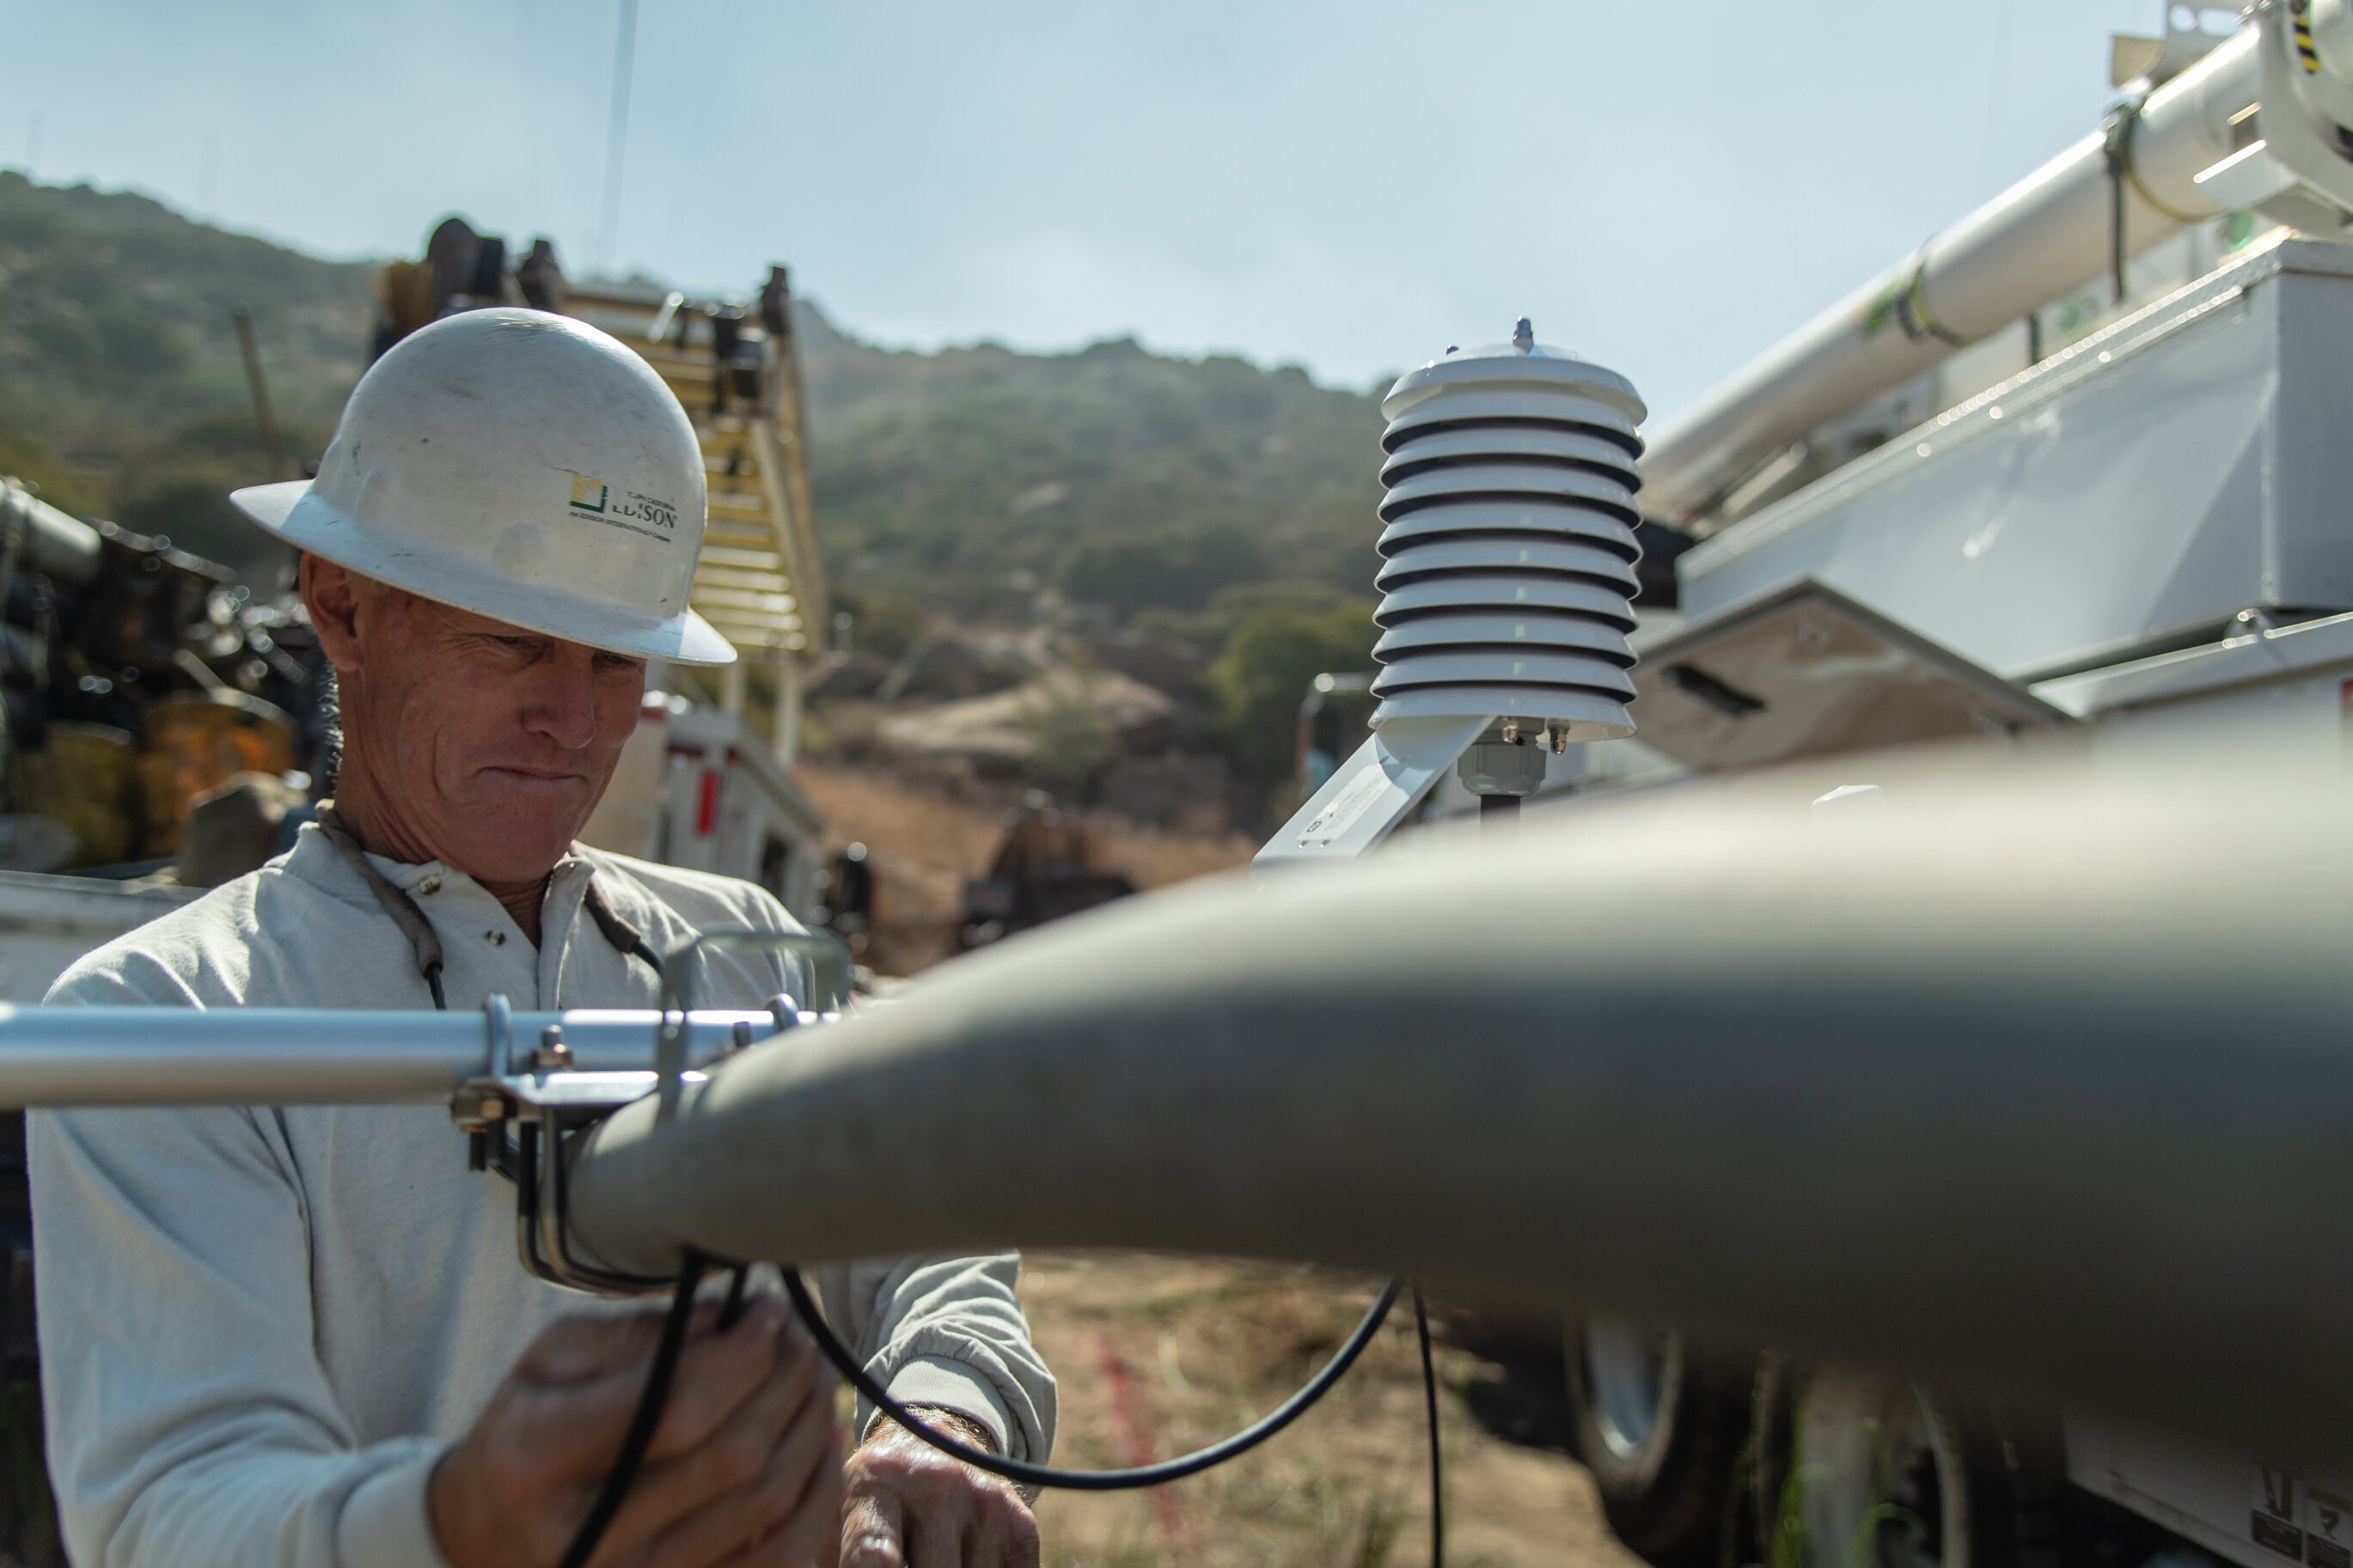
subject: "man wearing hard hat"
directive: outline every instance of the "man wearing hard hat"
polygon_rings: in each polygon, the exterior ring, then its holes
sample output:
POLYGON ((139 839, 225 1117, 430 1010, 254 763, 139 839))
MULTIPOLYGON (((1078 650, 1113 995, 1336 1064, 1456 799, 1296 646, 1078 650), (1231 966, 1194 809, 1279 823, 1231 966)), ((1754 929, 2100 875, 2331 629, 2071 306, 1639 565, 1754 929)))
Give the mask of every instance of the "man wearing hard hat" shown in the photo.
MULTIPOLYGON (((578 321, 530 310, 488 310, 449 317, 399 342, 360 381, 315 480, 237 491, 238 505, 303 552, 301 591, 339 683, 343 743, 333 801, 285 856, 84 958, 57 984, 53 1004, 477 1009, 495 993, 529 1010, 659 1005, 659 956, 712 927, 797 930, 776 900, 751 884, 630 860, 575 844, 637 721, 648 660, 720 665, 734 653, 687 604, 704 526, 704 472, 695 432, 665 384, 628 348, 578 321)), ((420 1106, 96 1110, 35 1115, 29 1131, 48 1443, 69 1550, 83 1563, 540 1565, 564 1560, 621 1444, 656 1339, 644 1310, 596 1304, 527 1275, 514 1260, 512 1197, 473 1173, 445 1110, 420 1106)), ((845 1564, 1035 1563, 1035 1526, 1013 1489, 869 1420, 844 1462, 828 1380, 797 1323, 770 1298, 724 1329, 714 1314, 693 1330, 647 1458, 591 1561, 600 1564, 802 1563, 840 1551, 845 1564)), ((1014 1296, 1016 1258, 902 1259, 830 1268, 821 1280, 828 1313, 896 1394, 997 1451, 1043 1459, 1050 1446, 1055 1398, 1014 1296)), ((705 954, 684 979, 708 1005, 748 1006, 802 985, 794 960, 705 954)))

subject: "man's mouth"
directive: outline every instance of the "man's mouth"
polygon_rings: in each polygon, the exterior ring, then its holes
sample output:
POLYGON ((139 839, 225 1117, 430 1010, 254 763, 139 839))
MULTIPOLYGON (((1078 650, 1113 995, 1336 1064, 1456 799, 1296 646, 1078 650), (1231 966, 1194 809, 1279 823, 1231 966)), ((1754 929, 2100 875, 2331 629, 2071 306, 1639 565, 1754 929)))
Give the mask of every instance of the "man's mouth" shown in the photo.
POLYGON ((483 769, 485 773, 510 781, 540 784, 562 784, 580 781, 586 776, 575 770, 556 770, 509 765, 494 765, 483 769))

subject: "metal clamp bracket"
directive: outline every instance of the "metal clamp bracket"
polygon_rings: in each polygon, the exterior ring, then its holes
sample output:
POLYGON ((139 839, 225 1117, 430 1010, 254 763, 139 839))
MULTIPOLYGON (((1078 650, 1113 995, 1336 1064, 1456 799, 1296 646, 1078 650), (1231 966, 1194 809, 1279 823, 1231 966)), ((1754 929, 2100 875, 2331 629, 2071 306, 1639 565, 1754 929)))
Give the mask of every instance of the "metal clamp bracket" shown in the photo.
MULTIPOLYGON (((485 1002, 486 1040, 480 1070, 459 1084, 450 1100, 453 1121, 469 1135, 469 1168, 507 1176, 517 1187, 517 1247, 525 1268, 536 1277, 565 1287, 609 1295, 643 1295, 670 1291, 676 1280, 605 1269, 578 1258, 569 1247, 565 1147, 568 1138, 648 1095, 672 1096, 708 1081, 704 1072, 684 1067, 686 1026, 697 1016, 681 1007, 664 1007, 655 1031, 655 1069, 591 1070, 578 1068, 559 1026, 547 1026, 526 1065, 514 1058, 512 1014, 505 997, 494 995, 485 1002)), ((803 1013, 789 995, 777 995, 767 1005, 770 1028, 737 1016, 727 1052, 730 1056, 801 1026, 839 1015, 803 1013)))

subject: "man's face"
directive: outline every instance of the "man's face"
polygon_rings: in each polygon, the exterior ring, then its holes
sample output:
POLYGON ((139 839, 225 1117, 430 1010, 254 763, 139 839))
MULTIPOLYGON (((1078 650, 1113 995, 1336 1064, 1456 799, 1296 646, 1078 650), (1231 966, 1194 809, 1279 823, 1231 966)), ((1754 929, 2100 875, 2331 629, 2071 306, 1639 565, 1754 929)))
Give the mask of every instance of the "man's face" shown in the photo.
POLYGON ((372 847, 404 859, 438 858, 491 887, 542 879, 575 839, 600 797, 637 721, 644 688, 644 661, 564 641, 417 597, 311 557, 304 564, 304 587, 326 651, 338 670, 346 753, 337 793, 347 800, 365 791, 372 847))

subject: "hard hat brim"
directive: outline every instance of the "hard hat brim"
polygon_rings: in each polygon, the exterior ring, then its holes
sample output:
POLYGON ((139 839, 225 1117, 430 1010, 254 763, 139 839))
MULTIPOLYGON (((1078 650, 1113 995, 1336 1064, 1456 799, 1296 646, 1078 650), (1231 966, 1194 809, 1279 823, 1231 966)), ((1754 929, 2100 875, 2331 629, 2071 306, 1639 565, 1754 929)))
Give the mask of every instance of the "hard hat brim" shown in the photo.
POLYGON ((690 665, 718 666, 735 662, 737 652, 721 633, 690 606, 662 619, 634 616, 605 602, 548 587, 504 579, 448 549, 355 519, 311 492, 312 480, 296 480, 236 489, 228 499, 262 528, 296 547, 417 595, 560 639, 628 656, 690 665))

